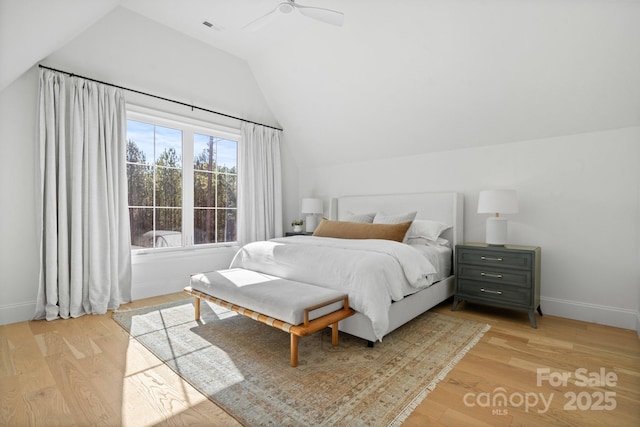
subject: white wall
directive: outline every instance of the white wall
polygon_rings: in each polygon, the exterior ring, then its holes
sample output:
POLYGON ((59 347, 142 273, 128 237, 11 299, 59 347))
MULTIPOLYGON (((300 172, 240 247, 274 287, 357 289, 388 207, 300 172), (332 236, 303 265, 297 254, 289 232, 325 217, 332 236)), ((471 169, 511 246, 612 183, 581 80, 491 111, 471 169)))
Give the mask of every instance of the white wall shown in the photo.
POLYGON ((38 280, 36 235, 35 202, 34 195, 35 185, 35 158, 34 149, 38 75, 36 70, 31 70, 0 92, 0 145, 4 154, 0 174, 0 237, 0 325, 27 318, 26 313, 34 314, 38 280))
MULTIPOLYGON (((98 23, 43 61, 44 65, 193 104, 270 125, 277 125, 247 64, 240 59, 173 31, 122 8, 118 8, 98 23)), ((34 67, 0 93, 0 141, 5 160, 0 171, 0 199, 2 203, 0 226, 0 325, 28 319, 33 315, 38 284, 38 249, 35 230, 34 155, 38 70, 34 67)), ((190 273, 227 267, 235 251, 232 246, 213 250, 193 251, 177 256, 166 254, 136 256, 133 261, 133 299, 179 291, 187 284, 190 273)), ((136 104, 239 128, 238 120, 224 120, 217 116, 126 92, 127 100, 136 104)), ((295 184, 292 191, 297 191, 296 169, 289 168, 287 174, 295 184)))
POLYGON ((640 276, 638 234, 640 215, 640 126, 615 130, 451 151, 312 169, 301 171, 300 198, 312 195, 324 198, 327 210, 329 197, 337 195, 432 191, 460 191, 465 195, 465 241, 484 241, 485 215, 476 214, 478 192, 483 189, 500 188, 516 188, 519 198, 520 214, 509 216, 509 239, 511 243, 542 246, 542 311, 549 314, 632 329, 636 329, 639 306, 640 276))
MULTIPOLYGON (((636 315, 636 329, 638 337, 640 338, 640 274, 637 281, 638 291, 638 309, 636 315)), ((636 264, 640 270, 640 222, 636 224, 636 247, 637 255, 636 264)), ((638 185, 636 197, 637 197, 636 211, 640 213, 640 185, 638 185)))

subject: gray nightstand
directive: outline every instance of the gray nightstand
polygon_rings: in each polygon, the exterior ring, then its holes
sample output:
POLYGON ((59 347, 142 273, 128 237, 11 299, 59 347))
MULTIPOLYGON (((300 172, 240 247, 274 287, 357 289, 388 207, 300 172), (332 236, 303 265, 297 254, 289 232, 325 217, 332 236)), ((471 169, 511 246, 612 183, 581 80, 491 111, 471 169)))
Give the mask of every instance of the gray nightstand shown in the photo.
POLYGON ((536 329, 535 309, 541 316, 540 301, 540 275, 541 247, 507 245, 503 246, 492 246, 482 243, 466 243, 456 246, 456 288, 452 310, 456 309, 460 301, 466 300, 472 302, 520 310, 528 312, 531 326, 536 329))

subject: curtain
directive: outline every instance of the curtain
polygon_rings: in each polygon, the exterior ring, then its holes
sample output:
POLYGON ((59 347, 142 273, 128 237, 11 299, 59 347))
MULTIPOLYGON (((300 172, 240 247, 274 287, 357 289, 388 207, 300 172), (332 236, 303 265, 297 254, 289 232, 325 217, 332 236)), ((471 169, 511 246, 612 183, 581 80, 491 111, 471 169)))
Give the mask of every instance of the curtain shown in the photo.
POLYGON ((131 300, 131 266, 126 163, 126 107, 122 90, 44 69, 40 71, 37 146, 37 158, 38 236, 40 240, 40 264, 39 287, 34 318, 52 320, 58 318, 78 317, 87 314, 101 314, 131 300))
POLYGON ((240 244, 269 239, 282 236, 283 231, 282 216, 282 198, 280 148, 280 131, 262 126, 249 123, 244 123, 242 127, 242 138, 238 150, 239 173, 238 178, 238 240, 240 244))

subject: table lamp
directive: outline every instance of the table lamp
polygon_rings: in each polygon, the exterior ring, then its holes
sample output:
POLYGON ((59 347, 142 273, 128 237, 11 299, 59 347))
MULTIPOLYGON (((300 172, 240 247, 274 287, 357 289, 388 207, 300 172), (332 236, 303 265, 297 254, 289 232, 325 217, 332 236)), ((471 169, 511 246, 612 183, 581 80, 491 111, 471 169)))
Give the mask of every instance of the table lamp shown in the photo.
POLYGON ((303 214, 307 214, 306 219, 306 232, 313 233, 317 226, 317 221, 316 214, 323 214, 323 205, 321 199, 309 198, 302 199, 302 204, 301 211, 303 214))
POLYGON ((510 214, 518 212, 518 202, 515 190, 484 190, 479 193, 478 207, 477 212, 495 214, 494 216, 487 218, 486 225, 486 243, 490 245, 504 246, 507 242, 507 233, 508 221, 499 214, 510 214))

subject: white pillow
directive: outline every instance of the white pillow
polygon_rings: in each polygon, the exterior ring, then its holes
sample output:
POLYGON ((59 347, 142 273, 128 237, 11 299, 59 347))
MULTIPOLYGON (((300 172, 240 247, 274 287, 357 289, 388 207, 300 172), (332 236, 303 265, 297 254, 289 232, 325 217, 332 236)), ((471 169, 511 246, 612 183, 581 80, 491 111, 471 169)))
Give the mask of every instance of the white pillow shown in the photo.
POLYGON ((392 215, 387 216, 379 212, 375 215, 373 222, 375 224, 396 224, 413 221, 417 213, 416 211, 410 212, 404 214, 392 215))
POLYGON ((405 243, 414 246, 437 246, 446 247, 450 248, 451 246, 449 240, 439 237, 435 241, 420 237, 405 238, 405 243))
POLYGON ((349 215, 342 221, 346 221, 351 222, 368 223, 373 223, 376 213, 371 213, 355 214, 351 212, 348 212, 349 215))
POLYGON ((438 221, 426 220, 414 220, 406 235, 406 239, 417 238, 423 238, 435 242, 445 230, 446 230, 452 227, 438 221))

